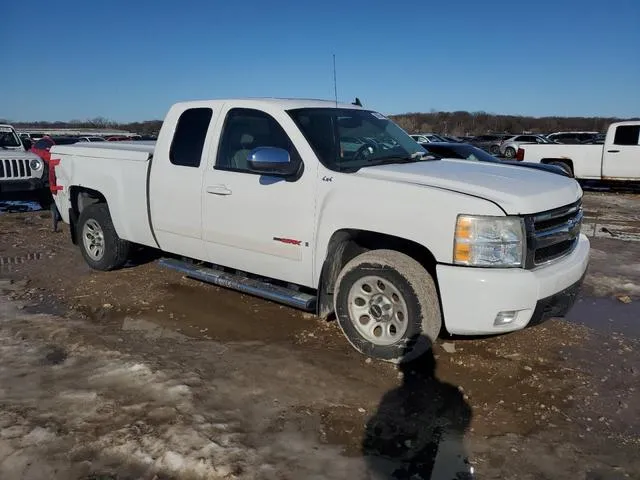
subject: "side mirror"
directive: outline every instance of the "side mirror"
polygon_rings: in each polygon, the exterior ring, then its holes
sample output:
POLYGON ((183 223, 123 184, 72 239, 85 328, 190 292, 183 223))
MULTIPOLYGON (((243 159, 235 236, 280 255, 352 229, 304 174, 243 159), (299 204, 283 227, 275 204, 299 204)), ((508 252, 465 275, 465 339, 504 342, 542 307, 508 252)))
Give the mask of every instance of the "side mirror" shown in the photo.
POLYGON ((284 149, 273 147, 259 147, 254 149, 249 153, 248 158, 249 167, 252 171, 266 175, 287 176, 293 176, 298 170, 298 165, 291 161, 289 153, 284 149))
POLYGON ((22 143, 23 145, 25 150, 30 150, 33 144, 33 143, 30 139, 26 138, 24 138, 22 139, 22 143))

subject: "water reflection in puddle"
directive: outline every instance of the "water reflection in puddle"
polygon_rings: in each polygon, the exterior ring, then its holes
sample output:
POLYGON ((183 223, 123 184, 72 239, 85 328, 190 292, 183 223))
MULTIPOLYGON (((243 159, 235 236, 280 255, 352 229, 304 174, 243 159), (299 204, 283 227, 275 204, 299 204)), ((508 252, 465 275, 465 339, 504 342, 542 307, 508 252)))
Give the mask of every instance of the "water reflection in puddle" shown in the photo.
POLYGON ((565 319, 571 322, 584 325, 595 330, 605 333, 618 333, 631 337, 640 338, 640 302, 635 302, 626 304, 614 299, 608 298, 600 298, 586 297, 578 300, 565 319))
POLYGON ((0 201, 0 214, 5 213, 15 213, 24 212, 35 211, 42 210, 40 206, 37 202, 21 201, 0 201))

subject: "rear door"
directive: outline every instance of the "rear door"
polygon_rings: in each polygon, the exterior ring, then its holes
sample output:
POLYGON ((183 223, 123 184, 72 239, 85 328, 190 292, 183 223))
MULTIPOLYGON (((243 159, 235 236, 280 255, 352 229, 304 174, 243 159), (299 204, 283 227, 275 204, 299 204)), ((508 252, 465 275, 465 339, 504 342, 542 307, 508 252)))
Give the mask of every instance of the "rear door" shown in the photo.
POLYGON ((150 169, 149 188, 149 204, 152 227, 157 242, 162 250, 202 260, 205 254, 202 237, 202 191, 203 173, 206 168, 206 154, 211 138, 212 126, 217 114, 211 106, 186 108, 184 110, 172 109, 165 120, 165 125, 174 125, 173 129, 164 129, 157 143, 150 169))
POLYGON ((620 179, 631 179, 636 180, 640 179, 640 125, 620 125, 615 128, 613 135, 609 134, 604 147, 602 173, 603 178, 620 179))

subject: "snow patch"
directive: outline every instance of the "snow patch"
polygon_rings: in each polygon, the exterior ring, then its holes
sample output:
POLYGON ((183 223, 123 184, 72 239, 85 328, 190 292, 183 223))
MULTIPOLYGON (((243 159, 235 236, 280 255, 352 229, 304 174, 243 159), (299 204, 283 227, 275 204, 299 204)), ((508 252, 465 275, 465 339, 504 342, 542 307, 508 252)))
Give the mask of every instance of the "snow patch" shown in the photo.
POLYGON ((48 429, 40 427, 36 427, 30 432, 21 440, 24 445, 38 444, 51 441, 55 439, 56 435, 48 429))

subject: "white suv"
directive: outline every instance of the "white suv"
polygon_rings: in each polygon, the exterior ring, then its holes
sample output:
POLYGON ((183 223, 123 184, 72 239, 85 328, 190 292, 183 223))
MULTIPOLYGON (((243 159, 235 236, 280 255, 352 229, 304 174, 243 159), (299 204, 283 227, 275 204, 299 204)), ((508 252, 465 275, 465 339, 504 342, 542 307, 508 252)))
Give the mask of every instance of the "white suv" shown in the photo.
POLYGON ((43 208, 48 208, 51 202, 51 197, 48 186, 45 162, 38 156, 26 150, 21 139, 11 125, 0 125, 0 196, 14 198, 25 198, 37 200, 43 208))

